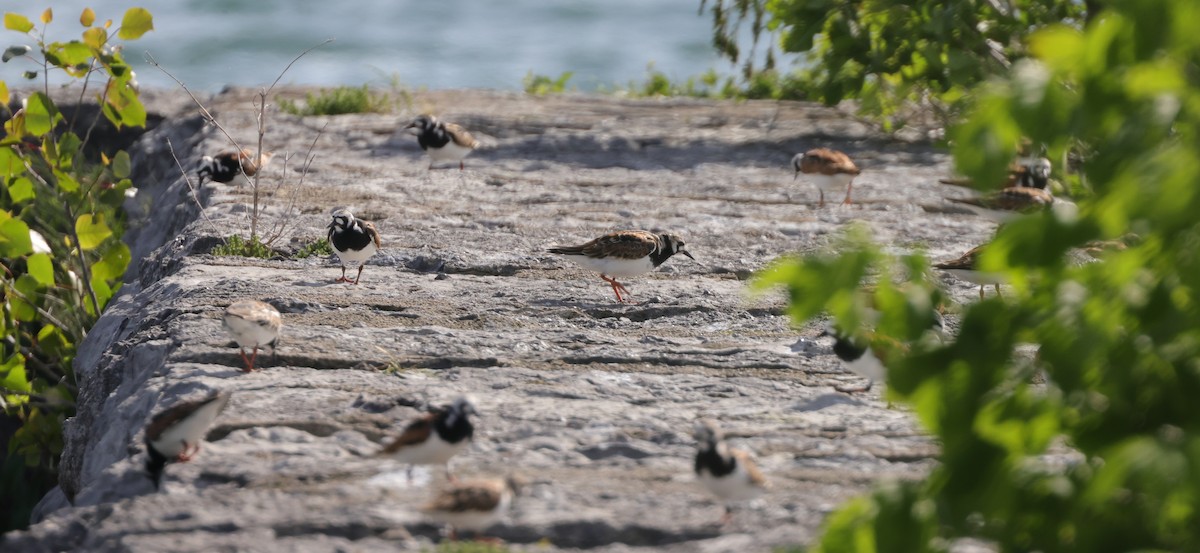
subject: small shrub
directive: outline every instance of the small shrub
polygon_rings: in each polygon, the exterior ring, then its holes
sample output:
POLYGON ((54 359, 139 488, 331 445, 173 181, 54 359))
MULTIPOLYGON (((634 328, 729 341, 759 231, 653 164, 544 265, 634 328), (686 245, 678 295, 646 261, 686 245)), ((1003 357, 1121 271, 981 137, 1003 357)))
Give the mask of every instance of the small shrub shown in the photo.
POLYGON ((321 239, 316 241, 308 243, 299 249, 294 256, 296 259, 303 259, 314 256, 326 256, 334 254, 328 239, 321 239))
POLYGON ((276 252, 256 237, 247 240, 237 235, 231 235, 223 244, 213 249, 210 253, 216 256, 235 256, 266 259, 276 257, 276 252))
POLYGON ((523 80, 523 86, 526 93, 537 96, 544 96, 548 94, 560 94, 567 91, 567 83, 573 77, 574 73, 569 71, 563 73, 555 79, 545 75, 535 75, 532 71, 527 73, 523 80))
POLYGON ((282 98, 279 102, 280 109, 290 114, 303 116, 316 115, 334 115, 352 113, 384 113, 389 111, 392 101, 390 95, 382 93, 373 92, 366 84, 359 87, 342 86, 331 89, 322 89, 319 94, 307 93, 304 103, 299 104, 295 101, 282 98))

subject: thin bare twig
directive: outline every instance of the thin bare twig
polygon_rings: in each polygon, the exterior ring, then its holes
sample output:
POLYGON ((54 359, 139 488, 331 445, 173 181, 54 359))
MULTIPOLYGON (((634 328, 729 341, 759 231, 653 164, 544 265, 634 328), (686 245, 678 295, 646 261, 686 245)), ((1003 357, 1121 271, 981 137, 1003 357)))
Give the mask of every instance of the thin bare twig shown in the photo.
MULTIPOLYGON (((310 144, 307 150, 305 160, 302 166, 300 177, 293 189, 288 201, 288 205, 284 210, 284 218, 283 216, 279 225, 273 226, 270 237, 265 243, 269 245, 279 238, 286 232, 289 220, 294 223, 296 219, 287 217, 286 214, 290 213, 294 208, 298 198, 299 192, 316 156, 312 153, 319 139, 323 134, 328 125, 328 121, 318 132, 310 144)), ((286 170, 288 158, 286 156, 284 162, 284 171, 286 176, 286 170)))
POLYGON ((200 203, 196 189, 191 183, 186 170, 182 165, 173 148, 171 140, 167 137, 166 142, 169 151, 185 182, 189 189, 191 197, 198 208, 200 214, 215 232, 219 234, 219 230, 206 212, 203 205, 200 203))
MULTIPOLYGON (((266 132, 266 113, 267 97, 281 79, 296 62, 313 50, 334 41, 332 37, 305 50, 295 57, 279 74, 268 88, 259 92, 259 101, 257 118, 258 124, 258 141, 255 162, 261 162, 263 151, 263 143, 266 132)), ((252 183, 251 242, 257 237, 257 229, 260 216, 260 190, 259 186, 260 172, 256 170, 252 183)))
POLYGON ((203 118, 205 122, 214 125, 234 146, 238 151, 242 150, 240 143, 221 125, 204 105, 186 85, 163 67, 155 60, 148 50, 145 54, 147 62, 161 71, 178 84, 189 96, 200 110, 203 118))

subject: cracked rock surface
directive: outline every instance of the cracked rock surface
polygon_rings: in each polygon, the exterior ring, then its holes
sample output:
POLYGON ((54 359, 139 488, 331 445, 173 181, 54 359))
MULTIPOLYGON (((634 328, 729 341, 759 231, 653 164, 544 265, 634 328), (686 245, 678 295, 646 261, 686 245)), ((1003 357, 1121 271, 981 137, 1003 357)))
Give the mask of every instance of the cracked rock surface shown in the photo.
MULTIPOLYGON (((5 536, 5 551, 428 551, 440 532, 417 511, 443 479, 440 467, 420 467, 409 481, 404 466, 373 454, 426 406, 471 393, 480 410, 475 443, 451 462, 458 477, 522 474, 529 483, 504 521, 487 532, 519 550, 670 551, 760 551, 812 541, 827 513, 882 479, 923 477, 937 449, 906 411, 887 408, 878 391, 848 396, 833 387, 860 383, 818 338, 823 322, 794 326, 780 293, 749 294, 746 279, 778 256, 821 249, 854 220, 895 251, 922 248, 935 260, 952 259, 989 238, 994 226, 953 210, 923 209, 949 193, 935 181, 950 172, 949 159, 929 145, 885 139, 835 110, 804 103, 635 100, 573 95, 541 98, 482 90, 417 93, 406 113, 296 117, 272 111, 265 144, 277 157, 262 174, 260 231, 281 254, 271 260, 210 255, 225 236, 249 234, 251 189, 211 183, 191 191, 170 155, 193 168, 202 155, 227 148, 225 136, 176 103, 166 122, 144 136, 133 150, 139 195, 131 200, 133 264, 124 289, 89 336, 78 356, 79 414, 67 424, 60 488, 44 498, 30 530, 5 536), (545 251, 625 228, 679 233, 696 261, 678 256, 650 275, 624 280, 638 304, 620 305, 601 278, 545 251), (732 445, 752 451, 773 485, 766 497, 737 507, 731 524, 717 524, 723 510, 692 478, 692 421, 701 416, 719 419, 732 445), (168 465, 163 490, 156 493, 144 473, 143 428, 153 412, 211 389, 231 390, 234 395, 192 463, 168 465), (341 271, 332 256, 295 257, 295 252, 324 236, 332 209, 342 205, 377 224, 384 249, 368 262, 358 286, 334 283, 341 271), (283 312, 284 332, 275 354, 258 357, 262 370, 247 374, 220 320, 225 305, 242 298, 266 300, 283 312), (819 145, 842 149, 864 170, 854 185, 854 206, 816 208, 816 187, 792 180, 791 155, 819 145), (430 170, 415 140, 397 130, 420 110, 434 112, 471 130, 484 146, 466 159, 467 170, 430 170)), ((208 103, 234 138, 249 146, 257 140, 252 91, 233 88, 208 103)), ((977 293, 972 284, 946 280, 960 300, 977 293)))

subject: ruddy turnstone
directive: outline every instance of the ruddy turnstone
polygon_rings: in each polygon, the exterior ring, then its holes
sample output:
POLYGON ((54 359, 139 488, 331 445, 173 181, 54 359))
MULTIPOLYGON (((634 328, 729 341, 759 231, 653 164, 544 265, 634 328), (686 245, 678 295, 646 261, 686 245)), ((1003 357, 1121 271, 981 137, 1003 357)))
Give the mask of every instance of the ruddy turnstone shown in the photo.
POLYGON ((478 411, 470 398, 463 396, 454 400, 451 404, 431 409, 430 412, 410 422, 399 436, 378 453, 382 456, 389 456, 399 461, 409 464, 408 475, 411 482, 412 465, 444 465, 448 480, 454 480, 449 468, 449 460, 468 445, 473 439, 474 427, 469 418, 470 415, 478 416, 478 411))
POLYGON ((600 273, 603 280, 610 284, 619 302, 625 303, 625 298, 631 293, 614 277, 633 277, 652 271, 677 253, 695 259, 685 248, 685 244, 678 236, 671 234, 656 234, 646 231, 629 230, 610 233, 578 246, 558 246, 547 249, 551 253, 562 255, 586 268, 600 273))
MULTIPOLYGON (((1048 158, 1041 157, 1032 159, 1027 159, 1013 163, 1010 167, 1003 188, 1020 187, 1046 189, 1048 184, 1053 165, 1048 158)), ((939 183, 950 185, 974 188, 974 182, 968 179, 948 178, 946 179, 939 179, 939 183)))
POLYGON ((725 511, 720 523, 727 524, 732 518, 732 502, 753 500, 763 494, 767 488, 767 481, 748 452, 729 447, 724 441, 722 432, 714 420, 702 419, 695 422, 694 435, 698 446, 694 467, 697 477, 701 484, 724 503, 725 511))
MULTIPOLYGON (((841 387, 834 387, 837 391, 848 393, 867 392, 872 388, 875 382, 884 381, 887 375, 886 360, 886 353, 882 351, 877 351, 868 344, 863 344, 861 339, 842 331, 833 325, 828 325, 820 336, 832 336, 835 340, 832 348, 833 352, 851 372, 867 380, 866 386, 853 388, 841 387)), ((940 339, 944 336, 945 325, 944 318, 941 313, 936 311, 932 311, 933 319, 929 329, 940 339)))
POLYGON ((1008 187, 990 194, 971 198, 947 198, 947 200, 961 205, 979 215, 999 223, 1005 223, 1024 215, 1049 210, 1062 217, 1073 217, 1077 211, 1077 206, 1072 202, 1056 198, 1050 192, 1038 188, 1024 187, 1008 187))
POLYGON ((477 148, 480 144, 466 129, 457 124, 439 121, 434 115, 423 114, 418 116, 403 129, 417 136, 418 142, 421 147, 428 155, 430 159, 430 170, 436 162, 445 161, 459 161, 461 172, 465 167, 463 160, 471 151, 477 148))
POLYGON ((1005 280, 1001 274, 985 272, 977 270, 978 257, 986 245, 981 245, 972 249, 957 259, 941 263, 935 264, 934 268, 945 271, 960 279, 980 286, 979 293, 981 300, 984 296, 984 289, 986 285, 994 285, 997 295, 1000 295, 1000 286, 1005 280))
POLYGON ((502 479, 487 479, 467 481, 451 484, 441 489, 431 501, 421 507, 421 511, 432 520, 449 526, 448 538, 456 541, 458 530, 469 530, 475 532, 477 540, 480 533, 502 519, 507 512, 515 496, 519 493, 522 483, 515 476, 502 479))
POLYGON ((201 165, 197 172, 199 184, 203 184, 205 178, 222 183, 229 183, 237 179, 237 185, 241 186, 249 183, 249 179, 268 165, 273 154, 267 151, 256 157, 249 149, 243 149, 239 151, 233 150, 225 151, 213 156, 204 156, 201 160, 201 165))
POLYGON ((145 429, 145 441, 147 452, 145 468, 156 489, 160 487, 165 465, 169 462, 188 462, 199 452, 201 442, 209 427, 228 404, 231 394, 227 392, 214 392, 202 399, 177 403, 153 416, 145 429))
POLYGON ((381 248, 380 236, 373 223, 356 218, 348 208, 339 208, 332 213, 332 221, 328 227, 328 241, 340 260, 342 271, 341 277, 335 281, 349 283, 358 284, 365 262, 381 248), (345 276, 347 263, 358 263, 358 272, 353 282, 345 276))
POLYGON ((239 346, 241 356, 246 365, 245 373, 254 370, 259 348, 264 348, 269 345, 273 350, 279 336, 282 325, 281 315, 277 309, 269 304, 255 300, 240 300, 230 305, 225 311, 223 325, 239 346), (247 347, 253 348, 252 354, 248 357, 243 350, 247 347))
POLYGON ((861 173, 852 160, 843 152, 826 148, 818 148, 793 156, 792 165, 796 173, 794 180, 802 173, 809 176, 810 180, 818 187, 820 198, 818 207, 824 207, 824 195, 826 191, 832 192, 839 192, 844 189, 846 194, 842 204, 851 204, 852 180, 861 173))

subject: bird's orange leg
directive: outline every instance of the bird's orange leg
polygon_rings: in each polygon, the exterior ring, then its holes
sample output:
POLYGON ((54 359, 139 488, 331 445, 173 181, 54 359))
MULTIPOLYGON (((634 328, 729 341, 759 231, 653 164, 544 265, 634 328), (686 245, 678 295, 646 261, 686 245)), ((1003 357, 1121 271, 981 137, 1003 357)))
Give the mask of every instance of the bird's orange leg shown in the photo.
POLYGON ((852 183, 847 184, 847 190, 845 198, 841 205, 848 205, 852 204, 851 195, 852 187, 852 183))
POLYGON ((343 283, 347 283, 352 282, 345 276, 346 270, 346 269, 345 265, 342 265, 342 276, 334 282, 343 283))
POLYGON ((244 348, 239 348, 239 352, 246 366, 243 372, 252 372, 254 368, 254 360, 250 357, 245 354, 244 348))
MULTIPOLYGON (((358 271, 356 277, 356 278, 353 282, 353 284, 357 285, 361 276, 365 263, 359 265, 358 271)), ((348 278, 345 282, 350 282, 348 278)))
POLYGON ((617 298, 620 303, 627 303, 625 298, 622 295, 622 291, 627 296, 631 295, 625 286, 618 282, 616 280, 605 275, 601 275, 602 279, 610 284, 617 298))

